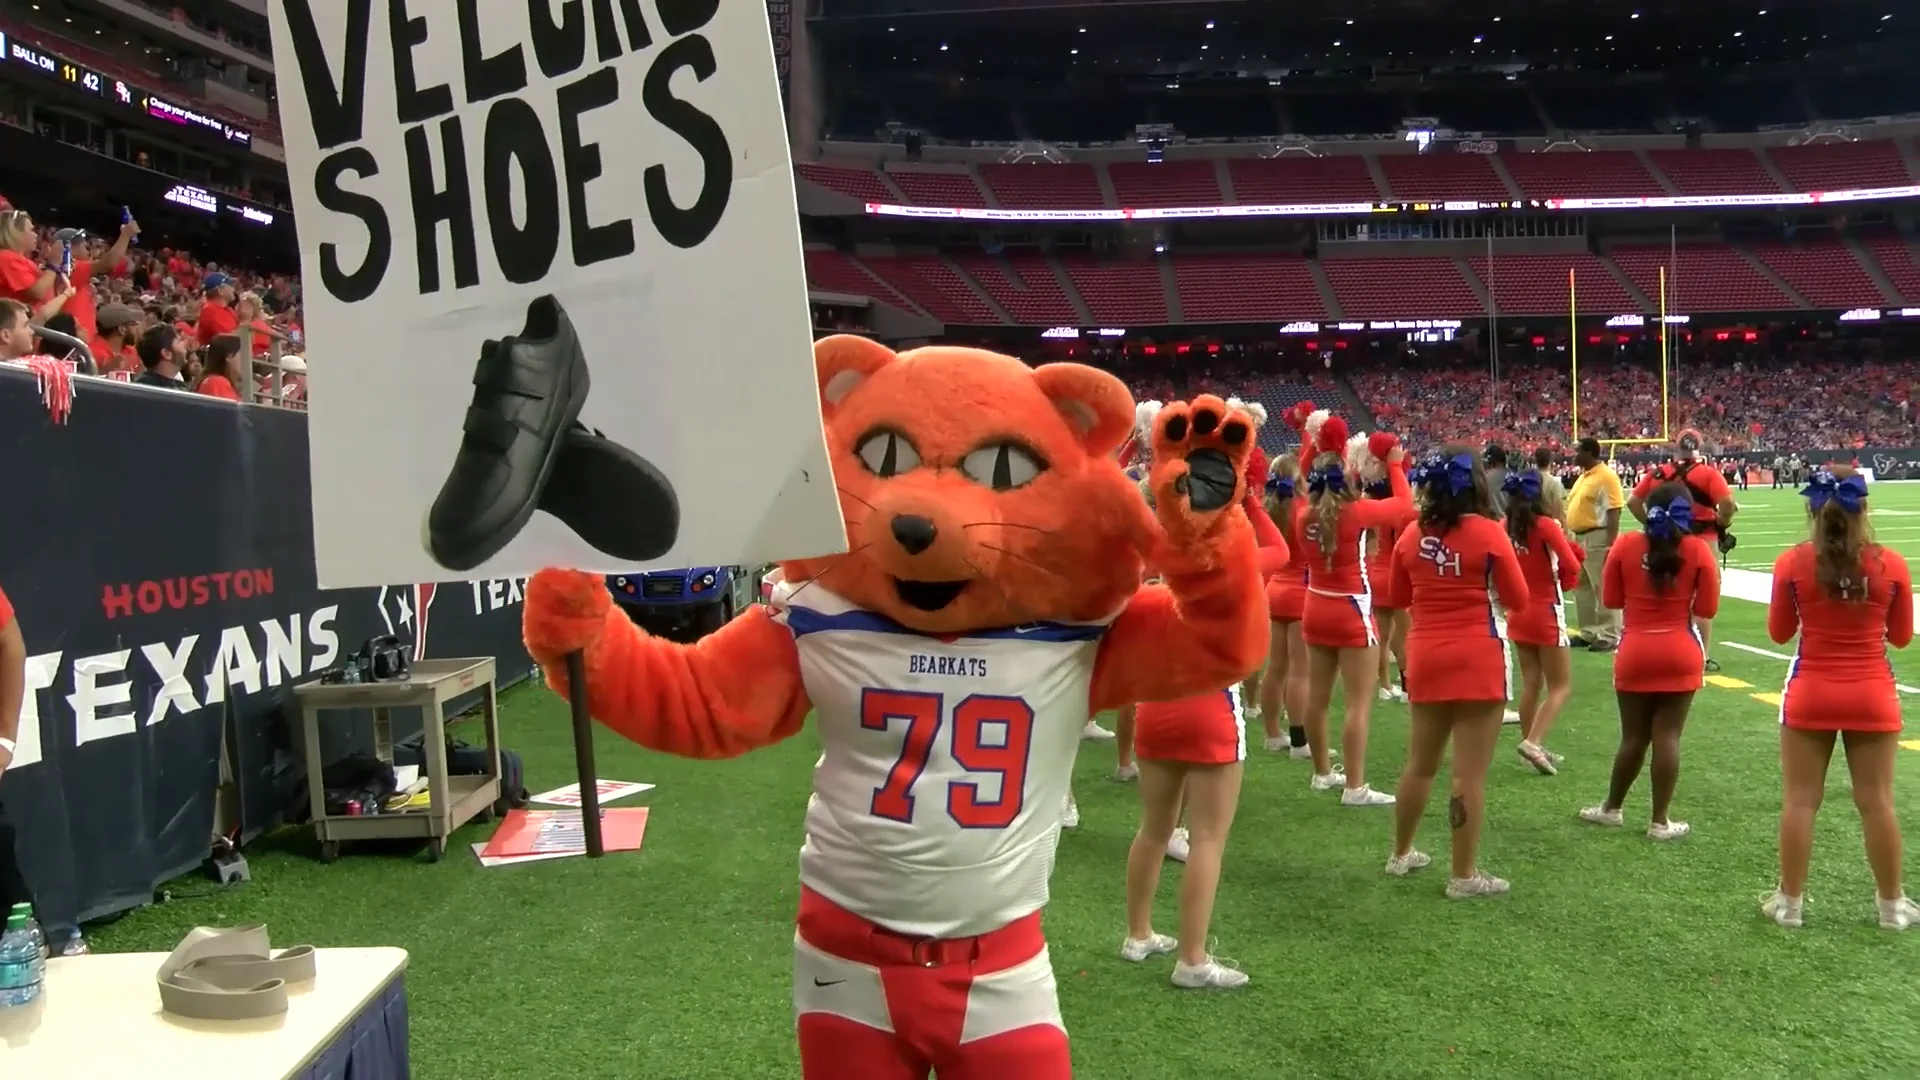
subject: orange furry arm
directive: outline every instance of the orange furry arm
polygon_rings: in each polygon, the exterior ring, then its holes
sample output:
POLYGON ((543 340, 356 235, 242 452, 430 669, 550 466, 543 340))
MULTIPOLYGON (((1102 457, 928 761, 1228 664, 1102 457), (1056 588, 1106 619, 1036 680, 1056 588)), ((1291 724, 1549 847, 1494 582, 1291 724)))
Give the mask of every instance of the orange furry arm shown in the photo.
POLYGON ((784 740, 799 731, 809 709, 791 633, 756 606, 690 647, 648 635, 615 606, 600 577, 572 571, 545 570, 529 581, 522 628, 529 652, 544 670, 548 684, 563 696, 571 698, 564 659, 571 650, 585 649, 589 712, 615 732, 647 748, 679 756, 704 759, 730 758, 784 740))
POLYGON ((1142 587, 1111 626, 1100 647, 1093 680, 1092 707, 1096 712, 1142 701, 1173 700, 1230 686, 1256 668, 1265 654, 1269 634, 1268 611, 1250 527, 1235 521, 1220 539, 1220 568, 1163 575, 1163 585, 1142 587))

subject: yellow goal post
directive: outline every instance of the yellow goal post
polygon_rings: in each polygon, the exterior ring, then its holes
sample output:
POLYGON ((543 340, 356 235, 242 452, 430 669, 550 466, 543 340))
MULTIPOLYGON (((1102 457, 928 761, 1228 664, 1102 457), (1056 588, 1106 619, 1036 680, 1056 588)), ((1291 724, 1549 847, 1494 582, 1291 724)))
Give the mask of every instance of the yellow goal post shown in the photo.
MULTIPOLYGON (((1672 364, 1667 307, 1667 266, 1659 267, 1660 383, 1661 434, 1657 437, 1610 439, 1597 440, 1607 449, 1607 458, 1612 459, 1617 449, 1624 446, 1668 444, 1671 440, 1670 380, 1672 364)), ((1572 443, 1580 440, 1580 390, 1578 356, 1579 339, 1577 273, 1575 268, 1569 266, 1567 279, 1569 299, 1569 329, 1568 348, 1570 371, 1571 404, 1570 415, 1572 443)))

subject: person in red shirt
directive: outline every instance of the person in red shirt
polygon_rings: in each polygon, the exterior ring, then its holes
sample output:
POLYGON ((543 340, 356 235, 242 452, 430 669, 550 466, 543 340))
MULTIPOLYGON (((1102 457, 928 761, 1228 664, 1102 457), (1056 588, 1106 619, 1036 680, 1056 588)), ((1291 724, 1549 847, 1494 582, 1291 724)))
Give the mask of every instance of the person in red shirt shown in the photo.
MULTIPOLYGON (((1382 701, 1406 701, 1407 697, 1404 687, 1406 662, 1405 647, 1408 625, 1405 612, 1387 604, 1384 594, 1374 609, 1382 640, 1377 659, 1378 698, 1382 701), (1390 660, 1399 665, 1400 677, 1398 684, 1391 677, 1390 660)), ((1388 578, 1400 527, 1389 525, 1373 531, 1368 538, 1366 558, 1368 579, 1384 584, 1388 578)), ((1392 497, 1391 484, 1383 479, 1367 486, 1364 497, 1374 500, 1384 500, 1392 497)))
POLYGON ((1317 435, 1320 453, 1313 461, 1308 483, 1310 508, 1299 536, 1307 554, 1308 577, 1301 632, 1308 651, 1308 691, 1304 724, 1314 762, 1313 790, 1342 789, 1342 805, 1358 807, 1392 805, 1393 795, 1371 789, 1365 778, 1368 731, 1377 675, 1378 628, 1373 615, 1374 589, 1364 565, 1363 550, 1369 531, 1406 525, 1415 515, 1404 467, 1404 452, 1396 445, 1387 456, 1390 498, 1361 501, 1356 479, 1350 484, 1345 469, 1346 425, 1337 418, 1328 418, 1317 435), (1345 773, 1333 771, 1327 737, 1327 721, 1336 674, 1343 687, 1345 714, 1342 735, 1345 773))
POLYGON ((1449 742, 1454 746, 1449 816, 1452 829, 1451 875, 1445 894, 1454 900, 1507 893, 1508 883, 1479 869, 1476 858, 1485 809, 1485 778, 1499 735, 1510 686, 1505 617, 1527 611, 1531 598, 1512 544, 1496 518, 1484 470, 1474 454, 1464 446, 1448 446, 1422 463, 1417 474, 1420 491, 1419 519, 1402 533, 1393 553, 1386 595, 1409 616, 1406 675, 1411 717, 1409 757, 1400 781, 1394 847, 1385 872, 1399 878, 1430 864, 1430 858, 1412 845, 1449 742))
POLYGON ((236 336, 226 335, 215 339, 206 352, 202 370, 192 386, 196 393, 238 403, 242 399, 236 388, 248 378, 246 361, 242 356, 241 340, 236 336))
POLYGON ((204 285, 204 299, 194 331, 202 347, 210 346, 215 338, 235 333, 239 327, 239 317, 231 306, 235 293, 230 276, 216 272, 207 276, 204 285))
MULTIPOLYGON (((1661 484, 1678 483, 1687 489, 1693 516, 1693 531, 1717 551, 1738 507, 1723 475, 1700 457, 1702 437, 1698 431, 1685 428, 1676 439, 1676 452, 1673 461, 1648 470, 1634 488, 1627 504, 1630 512, 1644 524, 1647 520, 1647 501, 1653 490, 1661 484)), ((1711 618, 1696 620, 1696 630, 1702 641, 1705 671, 1718 672, 1720 666, 1710 658, 1711 618)))
MULTIPOLYGON (((1215 960, 1208 952, 1208 932, 1227 838, 1237 807, 1246 752, 1244 703, 1237 689, 1230 687, 1170 702, 1143 702, 1136 706, 1133 732, 1139 768, 1140 825, 1129 851, 1126 876, 1127 936, 1121 948, 1121 958, 1135 962, 1178 950, 1171 981, 1180 988, 1231 988, 1246 985, 1248 976, 1215 960), (1172 852, 1183 808, 1187 818, 1177 940, 1153 931, 1152 915, 1163 859, 1172 852)), ((1288 547, 1270 521, 1262 528, 1258 488, 1242 506, 1254 525, 1263 571, 1276 571, 1288 560, 1288 547)), ((1257 474, 1267 472, 1263 458, 1257 474)))
POLYGON ((1776 890, 1762 902, 1762 912, 1783 927, 1801 927, 1815 817, 1822 801, 1835 740, 1843 741, 1869 862, 1876 884, 1881 926, 1898 931, 1920 924, 1920 908, 1906 897, 1902 884, 1902 836, 1894 805, 1893 780, 1903 715, 1886 645, 1904 649, 1915 636, 1911 572, 1903 556, 1874 542, 1868 518, 1867 483, 1852 468, 1817 472, 1805 489, 1811 538, 1782 553, 1774 565, 1768 634, 1778 644, 1801 638, 1787 676, 1780 709, 1783 800, 1779 830, 1780 877, 1776 890))
POLYGON ((33 309, 59 293, 58 273, 50 267, 43 267, 36 257, 40 248, 39 233, 30 215, 25 211, 9 210, 0 213, 0 298, 20 300, 33 309))
POLYGON ((1260 707, 1265 733, 1265 749, 1271 752, 1288 751, 1293 758, 1311 757, 1303 724, 1308 663, 1300 626, 1305 604, 1307 567, 1304 549, 1298 539, 1308 499, 1296 496, 1300 470, 1293 457, 1282 455, 1273 460, 1265 486, 1265 512, 1280 532, 1289 552, 1287 560, 1265 581, 1272 631, 1269 666, 1261 684, 1260 707), (1282 716, 1288 721, 1285 736, 1281 732, 1282 716))
POLYGON ((99 334, 97 327, 96 300, 93 289, 93 280, 97 268, 99 273, 109 273, 124 262, 130 244, 139 231, 137 223, 130 220, 122 224, 113 246, 97 259, 77 258, 73 264, 71 280, 75 293, 68 301, 63 310, 72 315, 80 328, 82 340, 91 340, 99 334))
POLYGON ((143 368, 135 347, 143 319, 142 312, 127 305, 119 304, 108 304, 98 310, 97 317, 98 332, 88 341, 100 374, 108 374, 118 371, 136 373, 143 368))
POLYGON ((1544 749, 1546 734, 1571 697, 1571 646, 1564 608, 1565 591, 1578 585, 1583 557, 1545 506, 1546 483, 1558 486, 1558 480, 1544 480, 1540 472, 1508 473, 1502 485, 1506 499, 1506 526, 1533 600, 1525 612, 1509 621, 1509 631, 1519 663, 1522 687, 1518 704, 1521 732, 1518 754, 1543 775, 1556 775, 1559 756, 1544 749))
POLYGON ((1703 683, 1705 647, 1697 628, 1699 619, 1710 619, 1717 613, 1720 585, 1713 548, 1691 529, 1694 507, 1685 486, 1671 482, 1655 487, 1648 497, 1646 527, 1642 532, 1623 534, 1609 552, 1602 576, 1603 605, 1623 612, 1622 640, 1614 662, 1614 680, 1622 733, 1605 802, 1581 810, 1582 820, 1614 828, 1623 824, 1622 806, 1651 748, 1653 796, 1649 838, 1662 841, 1686 837, 1691 827, 1668 816, 1680 766, 1679 744, 1694 694, 1703 683))

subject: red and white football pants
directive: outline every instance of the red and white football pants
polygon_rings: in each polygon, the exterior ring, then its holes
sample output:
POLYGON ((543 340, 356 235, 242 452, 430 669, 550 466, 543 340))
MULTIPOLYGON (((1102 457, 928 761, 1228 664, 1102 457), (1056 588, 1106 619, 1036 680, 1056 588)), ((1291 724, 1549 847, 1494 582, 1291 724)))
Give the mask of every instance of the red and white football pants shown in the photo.
POLYGON ((795 943, 794 1001, 804 1080, 926 1080, 931 1070, 942 1080, 1071 1080, 1068 1040, 1059 1013, 1055 982, 1038 912, 978 937, 930 940, 908 937, 884 929, 803 887, 795 943))

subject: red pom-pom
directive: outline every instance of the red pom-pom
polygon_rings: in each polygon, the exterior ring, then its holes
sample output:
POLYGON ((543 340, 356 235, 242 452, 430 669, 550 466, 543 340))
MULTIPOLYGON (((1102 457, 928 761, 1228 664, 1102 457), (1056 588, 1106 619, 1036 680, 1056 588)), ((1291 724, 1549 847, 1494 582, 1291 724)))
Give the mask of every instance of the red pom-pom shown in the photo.
POLYGON ((1250 489, 1263 489, 1269 466, 1268 459, 1262 450, 1256 445, 1252 449, 1247 459, 1245 469, 1245 475, 1249 483, 1250 489))
POLYGON ((1376 458, 1384 462, 1391 451, 1399 445, 1399 441, 1394 434, 1386 432, 1374 432, 1368 438, 1368 450, 1376 458))
POLYGON ((1344 454, 1350 435, 1347 423, 1338 416, 1328 417, 1318 433, 1317 449, 1322 453, 1344 454))
POLYGON ((1287 424, 1297 431, 1303 428, 1308 417, 1316 410, 1317 406, 1312 401, 1302 400, 1289 409, 1284 418, 1287 424))

